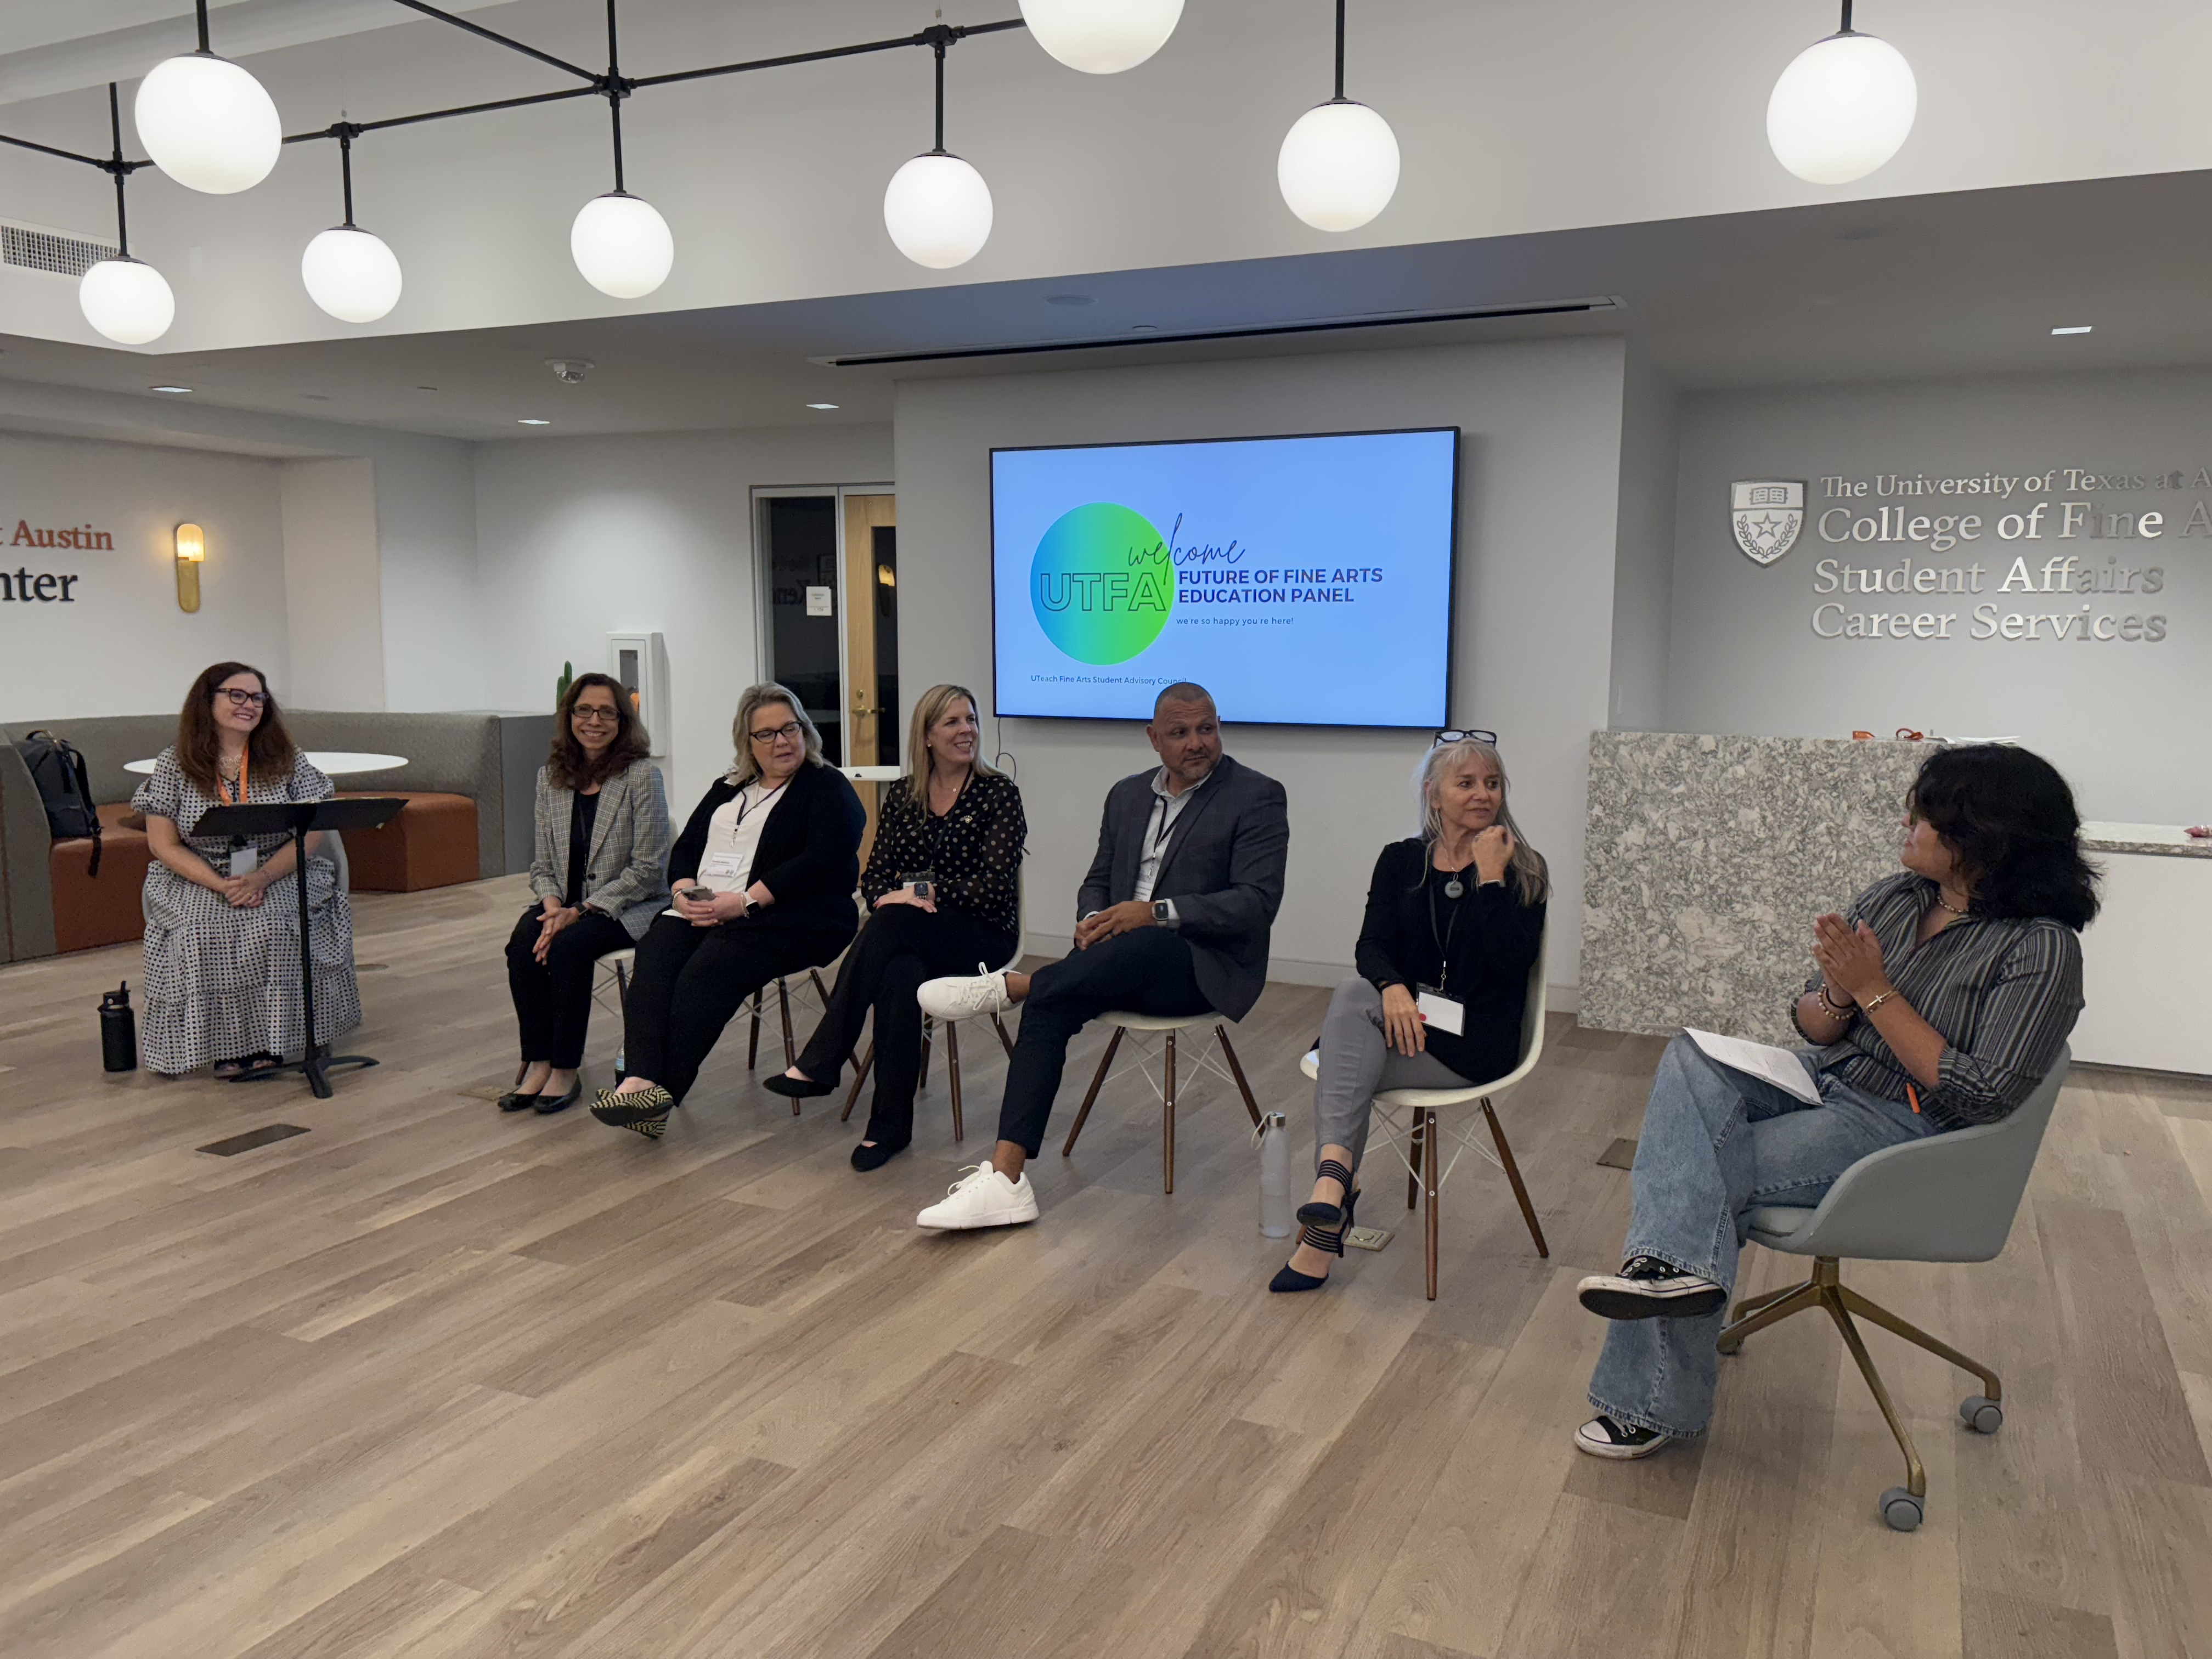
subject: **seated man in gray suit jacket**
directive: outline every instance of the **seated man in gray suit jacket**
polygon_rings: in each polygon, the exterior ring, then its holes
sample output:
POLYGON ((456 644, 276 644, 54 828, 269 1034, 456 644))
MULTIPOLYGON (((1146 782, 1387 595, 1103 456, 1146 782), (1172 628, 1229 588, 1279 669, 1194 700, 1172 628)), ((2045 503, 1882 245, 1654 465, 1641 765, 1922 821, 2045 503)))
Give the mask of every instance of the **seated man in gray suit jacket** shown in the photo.
POLYGON ((1030 976, 1014 971, 927 981, 918 992, 923 1010, 941 1018, 958 1018, 1024 1004, 1025 1013, 1009 1068, 994 1157, 918 1217, 921 1226, 949 1231, 1033 1221, 1039 1212, 1024 1164, 1038 1152, 1062 1073, 1068 1042, 1085 1024, 1111 1009, 1169 1016, 1216 1012, 1238 1020, 1255 1004, 1266 981, 1270 927, 1282 899, 1289 832, 1284 787, 1224 755, 1212 697, 1195 684, 1178 683, 1160 692, 1146 733, 1162 764, 1116 782, 1106 799, 1097 854, 1079 893, 1073 952, 1030 976))

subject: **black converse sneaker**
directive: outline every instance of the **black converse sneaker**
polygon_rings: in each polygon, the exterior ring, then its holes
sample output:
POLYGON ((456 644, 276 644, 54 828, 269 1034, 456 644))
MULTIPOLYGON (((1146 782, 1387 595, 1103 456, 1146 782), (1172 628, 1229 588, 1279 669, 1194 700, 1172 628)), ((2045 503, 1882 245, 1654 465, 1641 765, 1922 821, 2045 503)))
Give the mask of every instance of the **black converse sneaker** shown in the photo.
POLYGON ((1690 1273, 1655 1257, 1639 1255, 1626 1261, 1617 1274, 1588 1276, 1580 1281, 1577 1296, 1583 1308, 1607 1319, 1629 1321, 1656 1317, 1689 1317, 1707 1315, 1726 1304, 1728 1293, 1723 1286, 1707 1279, 1690 1273))
POLYGON ((1608 1415, 1600 1414, 1577 1429, 1575 1438, 1576 1449, 1589 1455, 1619 1461, 1636 1460, 1651 1455, 1670 1443, 1674 1437, 1640 1425, 1624 1425, 1608 1415))

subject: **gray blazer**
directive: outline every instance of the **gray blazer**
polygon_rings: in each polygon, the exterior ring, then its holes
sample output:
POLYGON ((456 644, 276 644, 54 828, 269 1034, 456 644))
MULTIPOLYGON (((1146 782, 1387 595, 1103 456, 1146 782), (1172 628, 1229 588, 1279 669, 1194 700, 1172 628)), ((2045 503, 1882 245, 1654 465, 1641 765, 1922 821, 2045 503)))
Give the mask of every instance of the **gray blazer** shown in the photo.
MULTIPOLYGON (((658 767, 642 758, 603 784, 593 823, 582 902, 618 921, 634 939, 643 937, 653 919, 672 902, 667 873, 671 832, 664 785, 658 767)), ((535 787, 535 844, 530 878, 533 893, 559 901, 565 896, 568 847, 574 793, 550 783, 547 769, 540 766, 535 787)))
MULTIPOLYGON (((1286 792, 1279 782, 1225 756, 1176 821, 1152 898, 1174 901, 1181 933, 1191 945, 1196 980, 1215 1010, 1235 1021, 1249 1012, 1265 988, 1272 923, 1283 897, 1289 836, 1286 792)), ((1133 898, 1144 840, 1156 805, 1151 785, 1158 767, 1124 778, 1111 787, 1105 804, 1097 850, 1079 895, 1078 916, 1133 898)))

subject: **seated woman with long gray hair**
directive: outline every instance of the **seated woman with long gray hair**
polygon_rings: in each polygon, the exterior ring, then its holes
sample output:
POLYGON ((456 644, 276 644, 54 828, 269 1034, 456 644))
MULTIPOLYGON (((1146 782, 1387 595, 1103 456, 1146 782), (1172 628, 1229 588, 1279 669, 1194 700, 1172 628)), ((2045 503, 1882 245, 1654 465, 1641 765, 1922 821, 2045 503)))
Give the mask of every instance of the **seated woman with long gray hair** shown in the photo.
POLYGON ((1353 1224, 1357 1176, 1377 1092, 1398 1088, 1468 1088, 1507 1074, 1519 1063, 1528 974, 1540 948, 1549 887, 1546 862, 1522 837, 1507 805, 1507 775, 1489 735, 1448 733, 1433 744, 1416 775, 1423 823, 1419 836, 1384 846, 1374 868, 1354 961, 1359 973, 1337 985, 1321 1036, 1316 1095, 1316 1176, 1310 1200, 1297 1211, 1303 1227, 1297 1249, 1268 1287, 1278 1293, 1316 1290, 1327 1281, 1330 1256, 1342 1256, 1344 1233, 1353 1224))

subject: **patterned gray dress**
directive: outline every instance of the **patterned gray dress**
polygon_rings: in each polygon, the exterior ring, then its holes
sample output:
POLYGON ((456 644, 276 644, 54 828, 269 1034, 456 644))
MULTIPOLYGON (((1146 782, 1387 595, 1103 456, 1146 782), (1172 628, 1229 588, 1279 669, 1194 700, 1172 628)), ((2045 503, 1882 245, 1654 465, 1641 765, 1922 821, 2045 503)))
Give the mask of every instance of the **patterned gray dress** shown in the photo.
MULTIPOLYGON (((144 885, 145 929, 142 1058, 145 1069, 171 1076, 264 1051, 290 1056, 304 1050, 296 873, 269 885, 258 907, 240 908, 156 861, 149 866, 144 885)), ((309 937, 319 1042, 328 1042, 362 1023, 353 958, 351 911, 330 859, 313 855, 308 861, 309 937)), ((154 775, 133 794, 137 811, 173 820, 186 846, 221 872, 228 868, 231 848, 228 837, 195 837, 191 831, 204 813, 218 804, 187 778, 171 748, 161 751, 154 775)), ((253 804, 321 800, 335 793, 330 779, 301 755, 289 776, 270 777, 249 769, 247 799, 253 804)), ((263 863, 288 843, 289 836, 270 836, 252 839, 263 863)))

